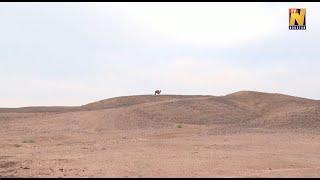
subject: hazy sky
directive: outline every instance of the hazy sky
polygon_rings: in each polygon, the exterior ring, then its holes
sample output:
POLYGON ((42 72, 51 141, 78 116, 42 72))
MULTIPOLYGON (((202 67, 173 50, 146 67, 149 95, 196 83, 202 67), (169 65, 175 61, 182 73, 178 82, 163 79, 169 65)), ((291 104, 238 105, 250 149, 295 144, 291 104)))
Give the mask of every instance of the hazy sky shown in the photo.
POLYGON ((250 90, 282 93, 316 99, 320 99, 320 7, 320 3, 0 3, 0 107, 12 107, 46 105, 79 105, 115 96, 146 94, 152 94, 155 89, 161 89, 164 94, 184 94, 223 95, 241 90, 250 90), (288 31, 288 8, 306 8, 306 19, 307 31, 288 31))

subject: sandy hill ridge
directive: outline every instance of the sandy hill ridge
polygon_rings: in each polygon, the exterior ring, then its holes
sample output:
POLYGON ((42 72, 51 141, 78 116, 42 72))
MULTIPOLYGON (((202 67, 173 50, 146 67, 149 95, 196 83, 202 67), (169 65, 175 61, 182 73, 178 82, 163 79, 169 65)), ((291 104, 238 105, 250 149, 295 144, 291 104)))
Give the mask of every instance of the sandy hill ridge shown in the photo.
POLYGON ((281 128, 288 129, 320 129, 320 105, 319 101, 286 95, 266 93, 250 91, 241 91, 224 96, 208 96, 186 95, 164 95, 156 96, 150 95, 128 96, 112 98, 76 107, 36 107, 14 108, 15 109, 6 108, 0 109, 1 115, 12 112, 29 113, 33 113, 56 112, 48 117, 62 124, 67 123, 76 124, 80 127, 91 128, 99 130, 110 129, 128 129, 151 128, 171 127, 177 124, 187 124, 210 125, 218 126, 222 128, 229 128, 233 127, 240 128, 266 128, 277 129, 281 128))

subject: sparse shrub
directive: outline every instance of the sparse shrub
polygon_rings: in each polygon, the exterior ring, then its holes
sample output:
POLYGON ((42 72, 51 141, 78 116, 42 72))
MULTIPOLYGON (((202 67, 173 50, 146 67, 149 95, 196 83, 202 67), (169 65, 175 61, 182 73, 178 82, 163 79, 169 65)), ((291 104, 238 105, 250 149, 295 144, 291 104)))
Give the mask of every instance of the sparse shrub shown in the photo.
POLYGON ((175 126, 178 128, 182 128, 182 125, 178 124, 180 125, 175 126))
POLYGON ((23 143, 34 143, 36 142, 32 139, 27 139, 29 140, 24 140, 23 143))
POLYGON ((21 145, 19 144, 14 144, 15 147, 21 147, 21 145))

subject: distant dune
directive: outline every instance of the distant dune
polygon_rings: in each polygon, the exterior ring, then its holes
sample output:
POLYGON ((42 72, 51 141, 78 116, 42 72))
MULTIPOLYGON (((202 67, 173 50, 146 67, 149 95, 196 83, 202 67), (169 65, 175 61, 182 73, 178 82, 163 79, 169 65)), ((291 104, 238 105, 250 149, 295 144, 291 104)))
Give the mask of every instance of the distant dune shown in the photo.
POLYGON ((85 118, 98 128, 108 128, 112 127, 118 129, 157 128, 169 126, 173 123, 198 124, 201 125, 219 125, 224 128, 233 126, 239 128, 276 128, 295 129, 304 128, 311 129, 320 128, 320 101, 280 94, 265 93, 250 91, 241 91, 224 96, 179 95, 142 95, 117 97, 99 101, 76 107, 35 107, 13 108, 4 108, 0 109, 0 113, 59 113, 60 117, 65 116, 67 117, 78 112, 82 114, 79 119, 85 118))

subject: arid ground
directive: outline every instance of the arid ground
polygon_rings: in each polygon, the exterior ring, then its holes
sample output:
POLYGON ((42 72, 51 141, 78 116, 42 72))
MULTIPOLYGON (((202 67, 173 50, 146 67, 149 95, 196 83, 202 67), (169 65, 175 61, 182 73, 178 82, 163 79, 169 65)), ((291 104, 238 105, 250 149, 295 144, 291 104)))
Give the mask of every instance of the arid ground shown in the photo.
POLYGON ((247 91, 242 91, 224 96, 158 95, 147 95, 118 97, 104 100, 77 107, 44 107, 4 108, 0 109, 0 177, 320 177, 320 101, 284 95, 247 91))

